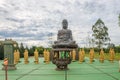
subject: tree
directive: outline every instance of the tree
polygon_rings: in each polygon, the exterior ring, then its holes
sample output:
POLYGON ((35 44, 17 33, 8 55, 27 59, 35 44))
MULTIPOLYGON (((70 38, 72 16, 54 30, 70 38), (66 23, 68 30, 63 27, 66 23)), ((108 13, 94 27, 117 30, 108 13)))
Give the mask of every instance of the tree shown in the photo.
POLYGON ((0 60, 4 59, 4 46, 0 41, 0 60))
POLYGON ((29 50, 29 56, 34 56, 34 50, 33 45, 29 50))
POLYGON ((120 53, 120 44, 119 46, 115 46, 114 49, 115 49, 116 53, 120 53))
POLYGON ((39 51, 39 54, 43 54, 44 47, 43 46, 39 46, 38 48, 37 46, 37 50, 39 51))
POLYGON ((93 34, 92 35, 95 39, 95 43, 99 49, 103 47, 103 45, 105 45, 107 41, 110 41, 110 39, 108 35, 108 29, 105 25, 103 21, 100 19, 97 20, 97 21, 92 27, 93 34))
POLYGON ((92 37, 90 40, 91 47, 94 48, 95 42, 95 41, 92 37))
POLYGON ((112 48, 115 48, 115 44, 111 43, 110 42, 107 48, 109 49, 112 48))
POLYGON ((20 52, 20 57, 23 57, 23 54, 25 49, 23 45, 23 43, 21 43, 20 46, 19 50, 20 52))

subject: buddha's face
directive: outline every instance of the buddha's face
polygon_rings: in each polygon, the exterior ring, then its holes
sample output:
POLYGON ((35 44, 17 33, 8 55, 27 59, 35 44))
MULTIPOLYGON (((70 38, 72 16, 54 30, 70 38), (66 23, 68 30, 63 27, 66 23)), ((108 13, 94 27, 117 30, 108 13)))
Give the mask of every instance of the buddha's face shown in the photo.
POLYGON ((67 29, 68 25, 68 23, 66 19, 65 19, 62 21, 63 29, 67 29))

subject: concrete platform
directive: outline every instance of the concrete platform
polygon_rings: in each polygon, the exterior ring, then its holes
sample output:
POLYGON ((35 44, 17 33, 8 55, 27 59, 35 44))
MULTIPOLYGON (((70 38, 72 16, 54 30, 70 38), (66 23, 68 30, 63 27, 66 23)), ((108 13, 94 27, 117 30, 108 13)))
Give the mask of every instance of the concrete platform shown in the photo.
MULTIPOLYGON (((118 71, 118 61, 113 62, 115 63, 111 63, 108 61, 103 62, 105 63, 99 63, 99 61, 98 60, 94 60, 96 61, 92 64, 89 64, 89 60, 87 57, 85 62, 81 64, 80 65, 77 60, 77 62, 72 62, 69 66, 68 65, 69 69, 67 72, 63 71, 57 71, 55 70, 56 66, 53 64, 52 63, 48 64, 43 63, 43 58, 39 58, 40 62, 39 64, 34 64, 34 58, 32 57, 30 58, 29 59, 30 63, 28 64, 24 64, 23 59, 21 59, 21 63, 20 63, 16 65, 17 69, 18 70, 8 71, 8 80, 65 80, 65 74, 66 72, 67 74, 67 78, 66 80, 120 80, 120 73, 118 71)), ((0 80, 5 80, 5 71, 2 70, 2 65, 3 61, 0 61, 0 80)))

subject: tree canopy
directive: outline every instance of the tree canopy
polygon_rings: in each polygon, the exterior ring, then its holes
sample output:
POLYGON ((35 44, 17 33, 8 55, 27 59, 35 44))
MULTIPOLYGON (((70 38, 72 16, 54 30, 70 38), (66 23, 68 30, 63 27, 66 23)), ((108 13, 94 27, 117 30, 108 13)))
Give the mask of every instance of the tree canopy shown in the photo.
POLYGON ((105 25, 103 21, 100 19, 98 19, 94 25, 92 27, 93 34, 91 35, 95 38, 95 42, 97 46, 99 49, 103 47, 103 45, 107 44, 104 42, 110 41, 110 39, 108 33, 108 29, 105 25))

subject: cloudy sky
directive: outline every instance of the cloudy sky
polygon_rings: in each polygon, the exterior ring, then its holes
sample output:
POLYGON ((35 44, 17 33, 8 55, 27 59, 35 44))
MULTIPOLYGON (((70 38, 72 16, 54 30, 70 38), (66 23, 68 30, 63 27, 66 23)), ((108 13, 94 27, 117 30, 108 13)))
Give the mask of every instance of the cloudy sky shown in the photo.
POLYGON ((11 38, 19 43, 24 43, 25 45, 32 46, 34 45, 39 46, 41 45, 46 47, 50 45, 50 41, 56 41, 57 31, 62 28, 61 23, 61 22, 63 19, 67 19, 69 23, 69 29, 71 29, 73 33, 73 37, 75 41, 80 45, 78 46, 87 46, 88 40, 87 41, 88 36, 91 37, 92 31, 91 29, 93 24, 97 21, 97 19, 101 18, 109 30, 109 35, 111 39, 111 43, 118 45, 120 44, 120 28, 118 25, 118 16, 120 12, 120 0, 0 0, 0 40, 2 40, 6 38, 11 38))

